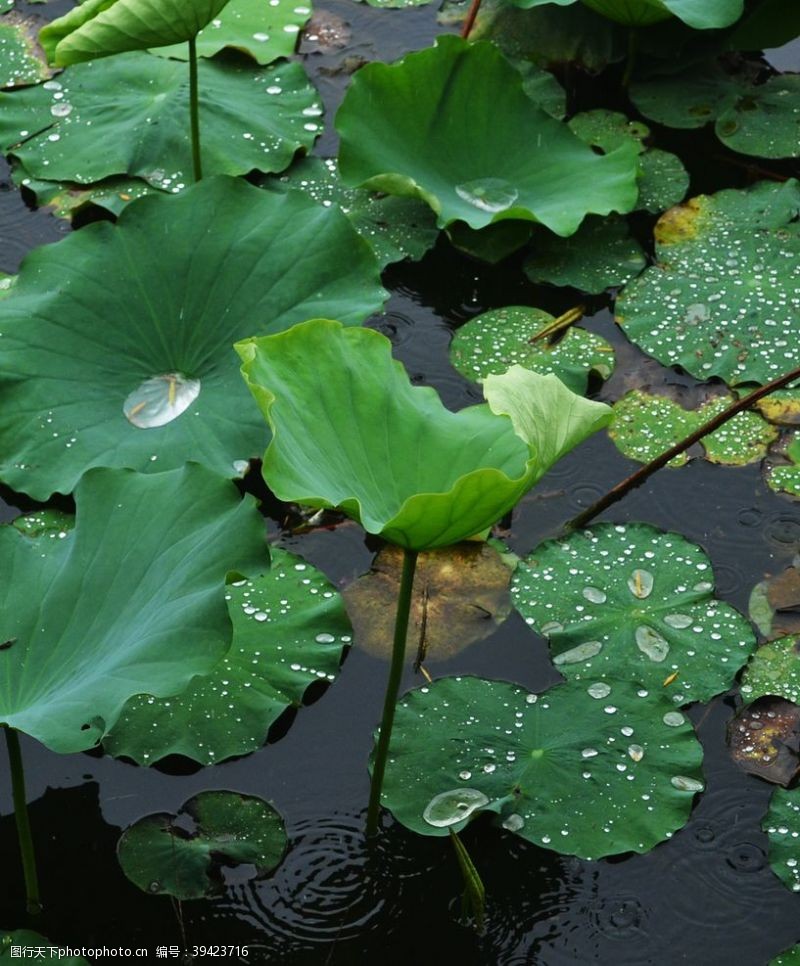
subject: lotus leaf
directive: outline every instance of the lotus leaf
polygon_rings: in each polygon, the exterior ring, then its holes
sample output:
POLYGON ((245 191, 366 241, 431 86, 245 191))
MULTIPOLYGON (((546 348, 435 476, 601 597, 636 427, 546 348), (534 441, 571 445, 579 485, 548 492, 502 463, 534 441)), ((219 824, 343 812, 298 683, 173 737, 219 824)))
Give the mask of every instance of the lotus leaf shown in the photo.
POLYGON ((220 12, 229 0, 85 0, 66 14, 42 28, 39 39, 51 63, 63 66, 121 53, 189 41, 220 12))
POLYGON ((558 341, 534 340, 534 336, 554 321, 552 316, 542 310, 523 306, 513 306, 480 314, 457 330, 450 349, 451 362, 465 377, 474 381, 481 381, 489 374, 502 374, 514 363, 544 375, 552 372, 571 390, 581 395, 585 393, 590 375, 595 374, 605 380, 613 372, 615 361, 613 348, 606 340, 579 327, 571 326, 558 341))
POLYGON ((760 582, 753 588, 748 603, 748 614, 764 638, 771 641, 784 636, 800 634, 800 570, 796 567, 790 566, 760 582))
POLYGON ((755 406, 767 421, 780 426, 795 426, 800 425, 800 389, 787 389, 773 392, 757 401, 755 406))
MULTIPOLYGON (((140 177, 159 189, 176 192, 192 181, 191 146, 184 122, 189 112, 189 77, 185 64, 136 52, 89 64, 78 64, 44 85, 0 95, 0 146, 18 158, 33 178, 89 184, 122 173, 140 177)), ((317 96, 300 64, 284 64, 257 69, 203 59, 199 64, 200 112, 203 124, 203 159, 205 173, 245 174, 252 170, 279 171, 288 165, 297 151, 309 149, 321 127, 303 111, 320 110, 317 96)))
POLYGON ((0 0, 0 13, 4 13, 12 9, 14 4, 14 0, 0 0))
POLYGON ((601 158, 564 126, 535 106, 523 91, 522 78, 491 43, 469 43, 452 36, 441 36, 434 47, 408 55, 394 65, 372 63, 356 73, 335 120, 341 139, 339 162, 342 179, 347 184, 425 200, 437 214, 440 228, 460 219, 476 230, 504 219, 539 220, 558 235, 571 235, 588 213, 606 214, 613 210, 628 212, 636 203, 636 148, 627 143, 601 158), (492 136, 476 137, 475 131, 490 131, 492 136))
MULTIPOLYGON (((0 88, 12 88, 38 83, 52 76, 52 72, 37 53, 35 29, 30 20, 13 13, 0 19, 0 88)), ((0 2, 0 13, 4 8, 0 2)))
POLYGON ((800 945, 787 950, 771 961, 767 966, 797 966, 800 962, 800 945))
POLYGON ((758 699, 742 708, 728 723, 727 736, 731 758, 739 768, 768 782, 786 787, 794 783, 800 772, 800 706, 779 697, 767 696, 758 699))
POLYGON ((5 931, 0 929, 0 963, 11 963, 12 959, 21 958, 17 955, 11 953, 12 947, 31 947, 43 950, 43 955, 35 957, 44 961, 56 960, 66 966, 88 966, 88 961, 81 956, 72 956, 60 955, 60 951, 51 954, 50 948, 58 948, 57 944, 38 933, 28 929, 5 931))
MULTIPOLYGON (((211 57, 227 47, 245 52, 259 64, 266 65, 281 57, 288 57, 294 53, 299 32, 311 16, 311 2, 302 0, 228 0, 218 16, 197 33, 196 45, 198 56, 211 57)), ((188 59, 188 49, 184 43, 173 46, 155 48, 152 52, 158 55, 182 59, 188 59)))
POLYGON ((794 0, 763 0, 758 6, 746 12, 727 39, 729 50, 753 50, 760 51, 766 48, 778 48, 795 39, 800 33, 800 9, 794 0))
POLYGON ((266 182, 265 187, 275 190, 299 189, 324 206, 337 205, 349 219, 353 226, 370 245, 382 266, 407 258, 418 259, 434 244, 438 235, 434 216, 427 205, 415 199, 379 195, 363 190, 346 188, 340 182, 335 159, 305 158, 292 167, 290 171, 266 182))
MULTIPOLYGON (((627 26, 641 27, 661 21, 673 16, 695 29, 714 29, 729 26, 741 16, 743 9, 743 0, 583 0, 586 6, 608 18, 627 26)), ((512 0, 516 5, 527 8, 552 3, 564 6, 577 2, 577 0, 512 0)))
POLYGON ((533 237, 532 254, 525 260, 524 271, 533 282, 548 282, 555 285, 572 286, 585 292, 598 294, 610 287, 624 284, 637 275, 646 267, 647 260, 641 246, 630 236, 626 222, 621 217, 603 219, 589 216, 572 236, 564 239, 541 230, 533 237))
POLYGON ((229 791, 205 791, 187 801, 177 816, 158 814, 145 817, 126 830, 118 843, 118 858, 125 875, 144 892, 156 895, 167 894, 179 899, 196 899, 214 895, 222 890, 221 866, 253 865, 255 876, 265 876, 278 865, 287 847, 287 839, 282 818, 276 809, 262 799, 229 791), (187 819, 193 827, 188 834, 185 826, 187 819))
POLYGON ((72 752, 91 748, 114 722, 125 702, 134 694, 147 692, 164 696, 181 691, 195 675, 209 672, 230 645, 231 630, 224 599, 225 574, 261 572, 266 553, 262 523, 251 499, 242 502, 234 486, 199 466, 191 464, 179 470, 148 476, 122 470, 95 470, 83 476, 75 491, 77 514, 74 530, 53 530, 50 519, 37 519, 31 527, 5 526, 0 531, 6 570, 0 639, 11 643, 0 651, 4 685, 0 699, 0 722, 29 734, 57 752, 72 752))
POLYGON ((570 392, 555 376, 540 376, 516 365, 503 376, 488 376, 484 384, 487 403, 454 413, 446 410, 433 388, 412 386, 402 365, 392 359, 390 340, 372 329, 347 329, 337 322, 317 319, 296 326, 282 335, 248 340, 235 346, 244 362, 242 373, 274 434, 263 460, 263 476, 278 498, 317 507, 337 507, 360 522, 365 529, 403 547, 418 550, 453 544, 487 529, 514 506, 520 497, 564 454, 609 421, 610 411, 605 405, 588 401, 570 392))
POLYGON ((626 287, 617 299, 617 319, 630 339, 666 365, 679 365, 703 381, 717 375, 731 385, 749 382, 764 383, 800 364, 800 226, 794 220, 800 208, 800 186, 795 180, 783 184, 761 183, 746 191, 726 190, 710 196, 701 195, 665 213, 656 226, 656 263, 626 287))
POLYGON ((788 790, 780 787, 775 789, 770 804, 769 810, 762 824, 762 828, 769 836, 769 860, 771 868, 787 888, 800 893, 800 797, 796 790, 788 790))
POLYGON ((609 680, 602 698, 582 683, 565 683, 537 696, 509 683, 470 677, 444 678, 404 695, 398 704, 383 801, 401 823, 419 834, 442 835, 465 826, 471 800, 479 802, 472 815, 483 810, 496 813, 496 823, 534 843, 588 860, 626 851, 645 852, 687 822, 695 792, 702 790, 702 751, 689 721, 658 693, 648 694, 626 680, 609 680))
POLYGON ((207 179, 176 197, 160 195, 144 198, 125 209, 116 226, 106 222, 89 225, 55 245, 38 249, 27 258, 12 295, 0 301, 0 381, 3 403, 0 413, 0 479, 40 500, 56 491, 70 493, 82 472, 95 465, 129 466, 145 473, 180 466, 187 460, 198 460, 224 476, 241 475, 242 463, 260 452, 269 437, 238 376, 232 343, 257 329, 276 331, 324 310, 338 313, 347 324, 356 324, 381 306, 376 260, 339 211, 324 209, 296 193, 280 196, 225 177, 207 179))
POLYGON ((169 754, 179 754, 208 765, 257 750, 263 745, 269 728, 288 707, 299 707, 308 688, 317 681, 333 681, 352 633, 340 596, 317 569, 278 548, 271 548, 271 570, 258 578, 236 582, 228 586, 228 608, 233 626, 232 648, 210 674, 196 679, 175 699, 160 699, 141 695, 128 701, 110 735, 104 739, 105 751, 115 756, 125 755, 141 764, 152 764, 169 754))
POLYGON ((691 75, 650 80, 634 85, 631 90, 632 99, 640 111, 657 122, 680 128, 695 128, 713 120, 717 136, 730 149, 744 154, 767 158, 800 157, 800 76, 791 74, 775 76, 760 84, 754 84, 748 76, 730 75, 714 64, 698 67, 691 75))
POLYGON ((779 461, 770 459, 765 469, 766 482, 770 488, 777 492, 784 493, 794 498, 800 498, 800 436, 793 432, 780 442, 778 451, 783 460, 779 461))
POLYGON ((513 64, 523 78, 523 89, 530 99, 554 118, 562 120, 567 113, 566 92, 556 78, 550 71, 538 68, 528 60, 513 60, 513 64))
POLYGON ((617 525, 601 524, 589 530, 576 532, 564 540, 546 541, 520 562, 511 584, 512 601, 527 623, 549 640, 554 662, 569 680, 601 683, 606 676, 624 676, 645 689, 662 691, 666 686, 675 705, 707 700, 729 687, 735 674, 756 645, 749 623, 730 605, 713 598, 713 573, 708 558, 699 547, 676 534, 663 532, 644 524, 617 525))
MULTIPOLYGON (((615 404, 613 421, 608 433, 622 453, 630 458, 645 462, 652 460, 696 431, 705 423, 736 402, 731 396, 716 396, 694 410, 687 410, 669 398, 633 389, 615 404)), ((755 412, 741 412, 717 430, 703 438, 702 443, 707 460, 726 465, 743 465, 763 459, 771 442, 777 437, 777 430, 755 412)), ((672 459, 668 465, 679 466, 687 462, 688 456, 685 452, 672 459)))
POLYGON ((31 178, 22 166, 17 163, 12 170, 12 177, 17 184, 31 192, 36 200, 37 207, 48 207, 57 218, 70 219, 77 213, 92 205, 103 208, 117 215, 132 201, 158 191, 146 182, 137 178, 113 177, 89 186, 70 184, 31 178))

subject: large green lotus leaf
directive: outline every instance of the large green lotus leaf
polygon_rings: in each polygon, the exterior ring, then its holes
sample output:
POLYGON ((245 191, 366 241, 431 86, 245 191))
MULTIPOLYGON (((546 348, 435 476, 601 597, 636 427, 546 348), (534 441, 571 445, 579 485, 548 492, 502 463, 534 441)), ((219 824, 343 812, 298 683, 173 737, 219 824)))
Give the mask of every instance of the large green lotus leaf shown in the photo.
POLYGON ((631 98, 642 113, 660 123, 679 128, 696 128, 714 120, 715 132, 721 141, 734 151, 765 158, 800 157, 800 76, 791 74, 775 76, 760 84, 753 84, 748 74, 734 75, 727 73, 715 64, 703 64, 686 75, 651 80, 632 85, 631 98))
POLYGON ((233 485, 193 463, 180 470, 147 476, 124 470, 94 470, 83 477, 75 491, 77 514, 74 530, 53 530, 49 520, 28 529, 8 525, 0 530, 5 571, 0 626, 0 640, 11 643, 0 651, 3 684, 0 690, 0 721, 35 737, 55 751, 72 752, 92 747, 114 722, 126 700, 142 691, 164 696, 180 692, 194 675, 209 672, 230 646, 231 628, 223 594, 227 573, 261 573, 266 555, 262 521, 251 500, 242 501, 233 485))
MULTIPOLYGON (((53 71, 46 65, 37 49, 35 25, 29 19, 12 13, 0 19, 0 88, 14 88, 38 83, 52 76, 53 71)), ((0 2, 0 13, 4 9, 0 2)))
POLYGON ((435 217, 427 205, 417 199, 380 195, 360 189, 347 188, 340 182, 335 159, 303 158, 289 172, 266 182, 265 187, 274 190, 301 190, 323 206, 337 205, 348 218, 353 226, 372 248, 381 266, 407 258, 420 259, 434 244, 438 235, 435 217))
POLYGON ((17 490, 43 500, 54 491, 69 493, 82 473, 91 466, 127 466, 146 473, 174 467, 195 459, 225 476, 241 475, 246 460, 261 452, 268 439, 262 420, 240 380, 231 344, 255 331, 277 331, 323 311, 337 312, 347 324, 356 324, 381 306, 376 260, 339 211, 322 208, 298 193, 279 196, 231 178, 208 178, 177 197, 160 195, 144 198, 124 210, 117 224, 97 223, 28 256, 12 294, 0 302, 0 478, 17 490))
POLYGON ((796 635, 790 635, 763 645, 753 655, 742 677, 741 691, 746 700, 750 702, 767 695, 779 696, 800 706, 800 652, 798 648, 800 640, 796 635))
POLYGON ((189 41, 220 12, 229 0, 85 0, 62 17, 45 26, 40 33, 40 42, 52 64, 63 66, 121 53, 189 41))
MULTIPOLYGON (((189 113, 189 76, 186 64, 136 52, 70 68, 55 81, 0 96, 0 145, 19 159, 33 178, 89 184, 117 174, 137 175, 162 190, 176 192, 192 181, 191 148, 187 120, 189 113)), ((317 95, 300 64, 295 63, 257 69, 205 59, 199 65, 203 163, 206 173, 246 174, 252 170, 279 171, 288 166, 297 151, 310 149, 321 127, 303 111, 320 110, 317 95)))
POLYGON ((347 329, 337 322, 317 318, 276 336, 248 340, 237 345, 245 379, 272 430, 272 441, 263 458, 263 476, 278 498, 317 507, 338 507, 359 521, 365 529, 401 546, 419 550, 452 544, 484 531, 506 513, 552 464, 610 419, 609 407, 573 395, 555 376, 540 376, 516 365, 503 376, 488 376, 484 384, 487 403, 450 413, 431 387, 413 387, 402 365, 392 358, 390 340, 372 329, 347 329))
POLYGON ((703 381, 717 375, 731 385, 749 382, 764 383, 800 364, 800 227, 794 219, 800 209, 800 186, 795 180, 783 184, 761 183, 746 191, 726 190, 710 196, 701 195, 665 213, 656 225, 656 263, 626 287, 617 299, 616 316, 629 338, 666 365, 679 365, 703 381))
POLYGON ((35 931, 27 929, 8 931, 0 930, 0 963, 10 964, 25 955, 29 958, 35 958, 30 954, 20 954, 12 951, 16 946, 23 949, 32 948, 36 950, 36 959, 43 961, 57 961, 68 966, 88 966, 88 962, 83 956, 71 956, 61 955, 59 944, 53 942, 35 931), (43 955, 38 955, 40 949, 43 955))
POLYGON ((648 694, 629 681, 614 680, 600 699, 583 683, 565 683, 536 696, 510 683, 470 677, 443 678, 406 694, 398 703, 382 800, 402 824, 420 834, 445 835, 464 827, 466 819, 482 810, 498 813, 495 822, 533 843, 589 859, 627 851, 646 852, 687 821, 695 792, 702 790, 702 751, 689 721, 660 694, 648 694))
POLYGON ((124 755, 146 766, 170 754, 179 754, 208 765, 257 750, 263 745, 269 728, 288 707, 299 707, 311 683, 335 679, 345 647, 351 642, 352 631, 339 594, 317 569, 279 548, 271 548, 271 571, 257 578, 234 582, 227 588, 228 608, 233 627, 233 642, 230 650, 209 675, 197 678, 176 698, 160 699, 144 695, 133 698, 125 706, 110 734, 104 738, 105 751, 115 756, 124 755))
POLYGON ((127 878, 145 892, 155 895, 167 894, 179 899, 196 899, 211 896, 223 889, 221 866, 253 865, 255 876, 265 876, 278 865, 286 849, 288 842, 282 818, 275 808, 262 799, 229 791, 205 791, 187 801, 177 815, 155 814, 141 819, 123 833, 118 844, 119 862, 127 878), (187 820, 192 824, 192 832, 185 831, 187 820))
MULTIPOLYGON (((281 57, 288 57, 294 53, 299 32, 309 19, 312 11, 310 0, 229 0, 219 14, 197 34, 196 46, 198 55, 210 58, 227 47, 246 53, 260 64, 268 64, 281 57)), ((173 46, 155 48, 152 52, 158 55, 182 59, 188 59, 188 49, 186 43, 173 46)))
POLYGON ((598 156, 566 127, 535 106, 523 90, 521 77, 492 44, 482 42, 471 44, 452 36, 441 36, 433 48, 410 54, 393 65, 371 63, 355 75, 335 120, 341 139, 339 168, 345 183, 425 200, 437 214, 441 228, 460 219, 476 230, 504 218, 540 221, 559 235, 573 234, 586 214, 632 210, 636 201, 636 148, 626 144, 605 156, 598 156), (477 137, 475 131, 491 132, 491 136, 477 137))
POLYGON ((574 533, 564 540, 546 541, 520 562, 512 582, 511 594, 515 607, 536 631, 549 639, 554 662, 569 680, 600 683, 607 677, 624 676, 645 689, 662 691, 666 684, 675 704, 707 700, 730 686, 732 679, 756 645, 749 623, 730 605, 713 598, 713 570, 704 551, 675 533, 666 533, 644 524, 617 525, 601 524, 591 529, 574 533))
POLYGON ((638 242, 631 237, 625 220, 620 217, 603 219, 589 216, 572 236, 566 239, 543 231, 537 232, 532 241, 531 252, 524 264, 524 272, 533 282, 546 282, 561 286, 572 286, 587 293, 598 294, 610 287, 622 285, 642 272, 647 263, 645 254, 638 242))
POLYGON ((765 476, 768 486, 774 491, 786 494, 794 498, 800 498, 800 439, 795 430, 779 443, 778 454, 781 460, 770 460, 765 467, 765 476))
POLYGON ((800 893, 800 794, 795 790, 789 790, 779 787, 774 791, 767 814, 762 823, 762 828, 769 836, 769 860, 771 868, 787 888, 800 893))
MULTIPOLYGON (((732 396, 716 396, 694 410, 687 410, 668 397, 648 393, 641 390, 632 390, 615 404, 613 421, 609 429, 609 435, 623 454, 641 462, 649 462, 697 430, 705 423, 734 403, 732 396)), ((707 460, 725 465, 743 465, 764 459, 769 446, 777 437, 778 431, 756 412, 740 412, 717 430, 703 438, 702 443, 707 460)), ((679 466, 687 462, 689 456, 684 452, 673 458, 668 465, 679 466)))
POLYGON ((763 0, 760 4, 746 13, 726 39, 728 48, 734 50, 761 50, 780 47, 795 39, 800 33, 800 8, 794 0, 763 0))
MULTIPOLYGON (((700 29, 722 28, 734 23, 742 14, 744 0, 582 0, 588 7, 608 18, 627 26, 646 26, 674 16, 693 28, 700 29)), ((553 3, 563 6, 577 2, 577 0, 511 0, 521 7, 532 7, 553 3)))
POLYGON ((787 950, 771 961, 767 966, 797 966, 800 962, 800 944, 787 950))
POLYGON ((534 336, 554 321, 553 316, 542 310, 525 306, 513 306, 484 313, 470 320, 458 329, 450 346, 450 359, 455 368, 468 379, 480 381, 490 374, 502 374, 515 363, 543 375, 553 373, 571 390, 581 395, 585 393, 590 375, 594 373, 606 380, 613 372, 615 361, 613 347, 601 337, 575 326, 570 327, 558 341, 551 343, 544 339, 533 341, 534 336))

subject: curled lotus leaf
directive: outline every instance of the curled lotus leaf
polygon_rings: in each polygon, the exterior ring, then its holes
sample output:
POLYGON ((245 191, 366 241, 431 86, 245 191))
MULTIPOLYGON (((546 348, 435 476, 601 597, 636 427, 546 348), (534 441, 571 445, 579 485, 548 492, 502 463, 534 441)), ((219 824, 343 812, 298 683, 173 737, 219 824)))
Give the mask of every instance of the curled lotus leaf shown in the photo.
POLYGON ((537 695, 509 683, 468 676, 438 679, 401 697, 397 707, 382 802, 404 826, 421 835, 445 835, 488 811, 496 824, 531 842, 567 854, 593 859, 626 851, 645 852, 680 828, 688 818, 695 793, 703 790, 702 750, 689 721, 661 694, 642 692, 632 682, 608 679, 602 696, 595 696, 585 683, 565 683, 537 695))
POLYGON ((708 699, 729 687, 733 678, 756 645, 749 623, 730 605, 714 598, 713 569, 703 549, 678 535, 643 524, 618 525, 602 524, 563 539, 544 542, 520 562, 511 584, 512 602, 529 625, 549 640, 554 663, 568 679, 589 682, 602 681, 606 675, 625 676, 647 690, 665 691, 676 705, 708 699))
POLYGON ((73 752, 95 746, 131 696, 144 692, 166 696, 183 690, 193 676, 209 672, 231 645, 231 626, 223 595, 227 574, 261 573, 267 555, 261 518, 251 498, 242 501, 234 485, 194 463, 178 470, 147 476, 127 470, 94 470, 84 475, 75 491, 77 514, 73 530, 60 527, 58 518, 37 514, 30 523, 0 527, 4 566, 0 659, 4 684, 0 699, 0 722, 31 735, 56 752, 73 752))
MULTIPOLYGON (((742 15, 744 0, 583 0, 586 6, 607 18, 629 27, 641 27, 660 22, 674 16, 695 29, 716 29, 731 25, 742 15)), ((528 8, 552 4, 567 7, 578 0, 512 0, 517 6, 528 8)))
POLYGON ((440 228, 460 219, 476 230, 505 219, 538 221, 562 237, 574 233, 587 213, 629 212, 636 204, 637 149, 626 143, 603 157, 597 155, 565 126, 538 108, 524 92, 522 77, 490 42, 469 43, 446 34, 431 48, 410 54, 393 65, 371 63, 355 74, 335 121, 341 140, 339 166, 344 183, 425 200, 437 214, 440 228), (475 130, 491 131, 491 137, 476 138, 475 130))
POLYGON ((380 307, 383 294, 374 257, 340 212, 323 208, 297 193, 278 195, 229 178, 207 178, 178 196, 153 195, 127 206, 116 224, 96 223, 28 256, 12 293, 0 301, 0 384, 4 400, 0 413, 0 478, 16 489, 42 500, 55 491, 69 493, 82 473, 96 465, 126 466, 151 473, 195 460, 228 477, 239 476, 246 461, 261 452, 267 440, 264 424, 242 385, 232 344, 262 326, 264 332, 279 330, 322 310, 337 311, 346 323, 355 324, 380 307))
POLYGON ((177 816, 163 813, 147 816, 128 828, 121 837, 118 846, 118 859, 127 878, 150 895, 169 895, 179 899, 197 899, 214 895, 223 890, 222 866, 252 866, 255 877, 264 877, 278 865, 286 849, 288 842, 282 818, 274 807, 260 798, 223 790, 202 792, 184 804, 177 816))
POLYGON ((769 840, 769 850, 768 855, 771 868, 787 888, 794 892, 800 892, 800 795, 797 790, 789 790, 779 787, 774 791, 767 814, 762 823, 762 829, 767 833, 769 840))
POLYGON ((263 476, 278 498, 315 507, 337 507, 360 522, 368 532, 382 535, 388 542, 419 551, 456 543, 486 530, 515 505, 556 460, 609 421, 610 408, 574 395, 554 376, 540 376, 516 365, 503 376, 488 376, 483 385, 488 402, 453 413, 446 409, 432 387, 413 387, 402 365, 392 358, 390 340, 374 330, 343 327, 339 322, 317 319, 295 326, 283 335, 246 340, 235 346, 243 361, 242 373, 272 431, 273 439, 263 458, 263 476))

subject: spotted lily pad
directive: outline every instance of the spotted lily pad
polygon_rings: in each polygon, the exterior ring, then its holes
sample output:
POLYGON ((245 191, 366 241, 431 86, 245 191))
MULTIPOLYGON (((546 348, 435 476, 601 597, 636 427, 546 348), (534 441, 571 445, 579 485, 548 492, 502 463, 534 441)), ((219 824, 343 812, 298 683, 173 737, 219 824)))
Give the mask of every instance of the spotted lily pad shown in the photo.
POLYGON ((523 89, 521 77, 491 43, 468 43, 454 36, 442 35, 434 47, 410 54, 393 65, 373 63, 361 69, 353 78, 335 122, 341 138, 339 165, 344 183, 425 200, 437 214, 440 228, 460 219, 476 230, 504 219, 538 221, 563 237, 574 233, 587 213, 628 212, 636 203, 636 147, 625 144, 601 158, 564 126, 535 106, 523 89), (475 138, 475 130, 491 131, 491 137, 475 138))
POLYGON ((780 696, 800 706, 800 637, 791 635, 763 645, 756 651, 746 669, 742 681, 741 692, 749 702, 764 695, 773 695, 780 696))
POLYGON ((774 392, 758 401, 755 406, 768 422, 783 426, 795 426, 800 425, 800 389, 785 389, 774 392))
POLYGON ((800 364, 800 226, 793 220, 800 209, 800 185, 792 180, 786 184, 760 183, 747 191, 725 190, 711 196, 699 196, 663 214, 656 227, 656 263, 626 287, 617 299, 617 319, 630 339, 666 365, 679 365, 703 381, 716 375, 732 385, 748 382, 764 383, 800 364))
POLYGON ((336 159, 305 158, 280 177, 267 182, 265 186, 273 190, 295 189, 303 191, 317 202, 327 207, 337 205, 349 219, 353 226, 372 248, 382 266, 407 258, 418 259, 434 244, 438 235, 434 215, 424 203, 415 199, 380 195, 360 189, 345 188, 339 180, 336 159))
POLYGON ((795 892, 800 892, 800 794, 795 790, 776 788, 771 799, 769 810, 762 824, 762 828, 769 836, 769 860, 771 868, 787 888, 795 892))
POLYGON ((640 273, 647 264, 646 256, 637 241, 631 237, 625 219, 588 217, 573 236, 565 239, 543 231, 536 232, 532 242, 532 254, 525 260, 524 271, 533 282, 546 282, 562 286, 572 286, 585 292, 598 294, 610 287, 622 285, 640 273))
MULTIPOLYGON (((161 190, 176 192, 192 182, 191 144, 185 119, 189 112, 189 75, 185 64, 136 52, 68 68, 54 81, 0 96, 0 147, 17 158, 33 178, 88 184, 115 175, 138 176, 161 190)), ((284 170, 298 150, 309 150, 321 126, 302 111, 319 109, 318 97, 300 64, 294 63, 254 69, 227 62, 203 60, 199 65, 200 113, 203 132, 203 160, 205 173, 245 174, 254 169, 267 172, 284 170)))
POLYGON ((278 498, 315 507, 337 507, 360 522, 366 530, 407 549, 426 550, 455 543, 485 531, 514 506, 552 464, 607 422, 609 408, 574 395, 554 376, 541 376, 515 365, 503 376, 487 376, 484 389, 488 403, 450 413, 431 387, 413 387, 403 366, 392 358, 390 340, 372 329, 344 328, 336 321, 313 319, 277 336, 247 340, 237 345, 245 379, 274 434, 263 460, 263 476, 278 498))
POLYGON ((287 839, 282 818, 273 806, 259 798, 230 791, 205 791, 187 801, 177 815, 155 814, 141 819, 124 832, 118 844, 118 858, 125 876, 142 890, 153 895, 170 895, 178 899, 197 899, 215 895, 223 890, 222 867, 253 866, 255 877, 264 877, 278 865, 287 847, 287 839))
POLYGON ((575 326, 568 328, 561 338, 551 343, 545 339, 532 341, 532 337, 554 321, 553 316, 541 310, 525 306, 513 306, 480 314, 460 327, 451 343, 450 358, 456 369, 469 379, 480 382, 489 374, 501 374, 515 363, 542 374, 554 373, 571 391, 581 394, 585 393, 590 375, 595 374, 605 380, 613 372, 615 361, 613 348, 601 337, 575 326))
POLYGON ((75 752, 94 746, 131 696, 145 691, 165 697, 183 689, 193 676, 210 671, 230 646, 231 629, 223 595, 227 573, 261 573, 266 555, 262 523, 251 499, 242 502, 234 486, 194 463, 180 469, 150 476, 123 470, 95 470, 83 476, 75 491, 77 514, 74 530, 54 530, 52 518, 36 518, 31 526, 0 527, 4 567, 0 631, 3 690, 0 696, 0 722, 27 733, 57 752, 75 752))
POLYGON ((794 432, 781 441, 777 449, 771 456, 765 467, 765 475, 768 486, 774 491, 786 494, 796 499, 800 498, 800 436, 794 432))
POLYGON ((153 193, 157 190, 141 179, 114 177, 89 186, 62 183, 31 178, 22 166, 17 163, 11 172, 15 183, 33 193, 38 207, 48 207, 57 218, 70 219, 77 213, 92 205, 103 208, 117 216, 132 201, 153 193))
POLYGON ((696 128, 714 120, 716 136, 730 149, 744 154, 767 158, 800 157, 800 75, 792 74, 777 75, 760 84, 754 84, 749 77, 729 74, 717 65, 702 65, 687 76, 660 78, 635 84, 631 87, 631 98, 644 115, 660 123, 679 128, 696 128))
MULTIPOLYGON (((212 57, 225 48, 232 48, 247 54, 260 64, 266 65, 282 57, 288 57, 294 53, 299 32, 311 17, 311 0, 228 0, 217 16, 201 29, 196 40, 198 56, 212 57)), ((186 43, 151 49, 156 55, 188 60, 188 49, 186 43)))
POLYGON ((608 676, 625 676, 642 688, 654 691, 665 690, 676 704, 707 700, 727 687, 756 644, 748 622, 730 605, 713 598, 713 570, 702 548, 673 533, 665 533, 645 524, 602 525, 574 533, 564 540, 546 541, 520 562, 512 582, 512 601, 527 623, 548 639, 554 662, 569 680, 600 683, 608 676))
MULTIPOLYGON (((0 19, 0 88, 13 88, 36 84, 51 77, 53 72, 46 64, 36 41, 36 26, 27 18, 12 13, 0 19)), ((0 2, 0 13, 4 6, 0 2)))
POLYGON ((88 960, 81 956, 70 956, 62 955, 60 945, 32 930, 26 929, 8 931, 0 930, 0 963, 10 964, 20 958, 24 958, 24 954, 16 950, 31 949, 36 949, 35 957, 27 953, 27 958, 35 958, 42 961, 57 961, 68 966, 88 966, 88 960))
MULTIPOLYGON (((645 462, 652 460, 697 430, 705 423, 734 403, 732 396, 715 396, 695 410, 687 410, 666 396, 655 395, 639 390, 632 390, 614 405, 614 420, 609 428, 609 434, 622 453, 630 458, 645 462)), ((778 431, 756 413, 742 411, 713 433, 703 438, 702 443, 707 460, 725 465, 743 465, 763 459, 771 442, 776 439, 778 431)), ((672 459, 668 465, 679 466, 687 462, 689 456, 685 452, 672 459)))
POLYGON ((141 764, 151 764, 170 754, 178 754, 208 765, 257 750, 264 743, 269 728, 287 708, 301 706, 304 694, 313 682, 334 680, 345 648, 351 640, 351 630, 340 596, 317 569, 279 548, 273 548, 271 570, 262 576, 228 585, 228 608, 233 626, 233 641, 231 649, 209 675, 195 678, 187 689, 175 698, 159 699, 140 695, 128 701, 110 735, 104 738, 105 751, 115 756, 125 755, 141 764))
POLYGON ((583 683, 566 683, 537 696, 506 682, 465 677, 443 678, 405 695, 398 703, 383 796, 384 803, 402 824, 421 835, 444 835, 484 811, 496 813, 496 823, 534 843, 588 859, 628 851, 645 852, 686 823, 695 792, 703 790, 701 749, 690 723, 660 695, 641 693, 630 681, 609 681, 604 698, 596 699, 583 683))
POLYGON ((745 707, 730 722, 728 728, 728 740, 732 758, 740 768, 769 782, 786 786, 793 782, 800 771, 800 707, 790 701, 771 695, 760 697, 745 707))

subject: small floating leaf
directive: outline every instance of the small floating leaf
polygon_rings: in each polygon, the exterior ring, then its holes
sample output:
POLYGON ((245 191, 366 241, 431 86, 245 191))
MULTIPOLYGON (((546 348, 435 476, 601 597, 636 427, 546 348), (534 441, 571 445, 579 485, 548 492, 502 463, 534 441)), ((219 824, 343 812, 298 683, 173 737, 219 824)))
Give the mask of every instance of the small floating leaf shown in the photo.
POLYGON ((275 808, 261 799, 229 791, 205 791, 187 801, 177 815, 155 814, 141 819, 124 832, 118 844, 118 858, 125 876, 146 893, 153 895, 170 895, 178 899, 197 899, 211 896, 222 891, 223 883, 220 871, 222 866, 253 866, 255 877, 264 877, 278 865, 287 847, 287 840, 282 818, 275 808), (192 831, 186 832, 187 819, 192 831))
POLYGON ((770 453, 770 457, 765 464, 765 476, 767 484, 774 491, 786 494, 795 499, 800 498, 800 438, 795 430, 778 442, 777 447, 770 453))
POLYGON ((779 787, 774 791, 768 812, 762 823, 762 828, 769 836, 769 865, 786 887, 794 892, 800 892, 800 794, 795 790, 787 790, 779 787))
POLYGON ((733 759, 744 771, 758 776, 766 781, 787 786, 800 774, 800 706, 782 698, 770 695, 759 698, 746 706, 728 723, 728 741, 733 759))
POLYGON ((750 659, 742 678, 741 691, 748 702, 767 695, 779 696, 800 706, 800 636, 790 635, 760 646, 750 659))

